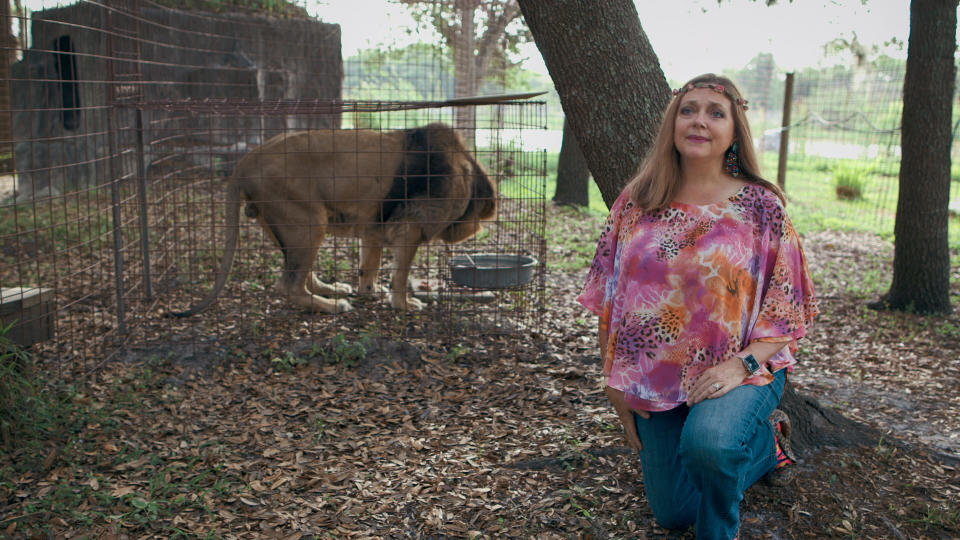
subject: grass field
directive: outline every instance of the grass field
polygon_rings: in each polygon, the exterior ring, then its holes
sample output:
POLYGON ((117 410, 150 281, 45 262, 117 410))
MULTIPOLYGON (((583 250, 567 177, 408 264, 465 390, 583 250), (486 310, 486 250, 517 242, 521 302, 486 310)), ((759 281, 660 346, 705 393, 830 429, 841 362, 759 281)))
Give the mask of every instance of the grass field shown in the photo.
MULTIPOLYGON (((898 183, 897 163, 857 162, 849 160, 821 158, 794 158, 788 164, 786 187, 788 198, 788 211, 798 230, 803 234, 827 230, 868 232, 892 242, 896 214, 898 183), (852 171, 861 178, 861 199, 841 200, 835 193, 834 176, 839 172, 852 171)), ((949 244, 955 258, 960 258, 960 215, 950 218, 949 244)), ((589 212, 598 216, 606 216, 607 210, 597 185, 591 182, 589 212)), ((557 154, 548 154, 546 195, 550 198, 555 191, 557 154)), ((763 172, 770 181, 776 181, 777 155, 768 151, 762 155, 763 172)), ((960 201, 960 168, 955 168, 951 184, 951 201, 960 201)))

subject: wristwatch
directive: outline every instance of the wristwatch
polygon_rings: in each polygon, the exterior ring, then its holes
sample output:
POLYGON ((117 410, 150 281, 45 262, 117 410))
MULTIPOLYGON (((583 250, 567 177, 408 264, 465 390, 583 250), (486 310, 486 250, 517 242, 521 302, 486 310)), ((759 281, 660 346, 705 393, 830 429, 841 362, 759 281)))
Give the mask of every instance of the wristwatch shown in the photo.
POLYGON ((752 354, 743 354, 741 353, 736 355, 741 359, 744 367, 748 373, 748 379, 759 375, 763 371, 763 367, 752 354))

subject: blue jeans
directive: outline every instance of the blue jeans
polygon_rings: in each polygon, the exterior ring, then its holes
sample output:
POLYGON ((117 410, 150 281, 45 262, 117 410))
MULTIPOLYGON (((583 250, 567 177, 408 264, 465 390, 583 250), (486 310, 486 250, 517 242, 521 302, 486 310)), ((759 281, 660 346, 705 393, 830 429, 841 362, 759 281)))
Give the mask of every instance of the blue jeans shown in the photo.
POLYGON ((668 411, 652 412, 649 420, 634 414, 637 431, 643 446, 640 455, 646 493, 656 519, 663 526, 670 529, 683 529, 695 523, 698 539, 731 539, 737 535, 739 527, 739 505, 746 490, 776 466, 774 432, 767 419, 780 402, 785 384, 785 369, 776 373, 774 382, 764 386, 742 385, 719 398, 702 401, 691 408, 684 405, 668 411))

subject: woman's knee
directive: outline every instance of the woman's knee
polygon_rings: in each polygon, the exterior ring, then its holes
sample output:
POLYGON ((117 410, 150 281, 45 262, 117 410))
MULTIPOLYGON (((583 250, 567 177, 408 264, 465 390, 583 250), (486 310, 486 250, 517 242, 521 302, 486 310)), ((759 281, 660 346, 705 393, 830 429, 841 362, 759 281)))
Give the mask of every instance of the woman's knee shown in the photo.
POLYGON ((743 439, 723 426, 708 426, 684 434, 679 450, 682 459, 687 467, 701 471, 726 470, 731 464, 746 458, 747 449, 743 439))

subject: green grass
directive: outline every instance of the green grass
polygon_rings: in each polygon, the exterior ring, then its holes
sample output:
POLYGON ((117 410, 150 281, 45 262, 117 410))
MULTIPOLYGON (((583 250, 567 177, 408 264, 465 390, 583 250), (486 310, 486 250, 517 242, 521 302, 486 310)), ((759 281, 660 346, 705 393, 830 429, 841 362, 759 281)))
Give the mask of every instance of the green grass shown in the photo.
MULTIPOLYGON (((822 158, 804 159, 794 159, 789 162, 785 183, 788 200, 788 212, 801 233, 825 230, 836 230, 868 232, 887 238, 892 238, 896 206, 897 178, 888 174, 889 169, 878 168, 845 160, 830 160, 822 158), (855 178, 861 190, 860 198, 853 200, 843 200, 836 196, 837 175, 855 178)), ((763 155, 764 171, 774 171, 767 176, 774 182, 777 156, 771 152, 763 155)))
MULTIPOLYGON (((589 205, 586 209, 581 209, 593 216, 606 217, 608 210, 599 188, 596 183, 591 180, 588 187, 589 205)), ((557 167, 559 156, 558 152, 548 152, 546 155, 546 180, 545 195, 548 200, 552 200, 556 190, 557 167)))
MULTIPOLYGON (((892 240, 896 214, 898 186, 899 163, 892 160, 861 161, 804 156, 793 156, 788 163, 786 182, 789 215, 801 233, 828 230, 867 232, 892 240), (861 188, 861 198, 851 201, 837 199, 835 190, 837 174, 855 177, 861 188)), ((596 183, 590 182, 588 214, 596 216, 605 216, 608 211, 596 183)), ((551 199, 556 188, 556 175, 557 153, 547 153, 546 197, 551 199)), ((769 180, 776 182, 777 156, 773 151, 761 154, 763 172, 769 180)), ((960 249, 960 217, 952 217, 950 221, 949 240, 951 249, 960 249)), ((960 163, 952 168, 951 200, 960 200, 960 163)), ((554 236, 547 235, 550 242, 555 240, 554 236)))
POLYGON ((0 208, 0 238, 4 238, 6 243, 18 249, 0 249, 0 273, 15 272, 20 283, 50 282, 55 269, 48 265, 36 264, 36 260, 42 260, 64 253, 73 253, 93 256, 105 245, 112 241, 112 214, 103 210, 107 194, 100 189, 66 194, 61 198, 14 204, 0 208))
MULTIPOLYGON (((899 183, 899 163, 876 161, 860 162, 838 159, 794 157, 789 161, 785 185, 789 201, 788 212, 800 232, 805 233, 826 230, 865 232, 893 241, 899 183), (862 186, 862 197, 856 200, 841 200, 835 194, 836 174, 854 174, 862 186)), ((950 250, 960 250, 960 217, 950 217, 948 234, 950 250)), ((767 177, 775 181, 776 155, 772 153, 765 153, 763 163, 765 171, 775 171, 767 177)), ((951 200, 960 200, 960 180, 954 179, 951 183, 951 200)))
POLYGON ((82 244, 107 234, 112 228, 111 216, 102 210, 106 194, 98 190, 72 192, 63 196, 61 201, 43 201, 19 203, 5 208, 0 213, 0 236, 13 236, 28 231, 34 233, 37 237, 35 241, 48 243, 59 250, 69 245, 82 244))
MULTIPOLYGON (((899 162, 878 160, 861 162, 851 160, 793 156, 788 165, 786 187, 788 198, 787 210, 799 232, 803 234, 827 230, 869 233, 893 242, 899 179, 899 162), (835 191, 836 181, 834 175, 839 174, 853 174, 860 183, 861 197, 855 200, 843 200, 838 198, 835 191)), ((571 220, 595 220, 597 234, 608 211, 596 183, 590 182, 589 207, 578 209, 553 207, 548 211, 546 235, 550 252, 549 263, 554 269, 575 270, 590 265, 594 252, 596 238, 585 239, 581 236, 569 234, 566 224, 571 220)), ((960 216, 953 216, 949 223, 949 246, 953 253, 952 265, 960 264, 960 216)), ((551 199, 555 190, 558 153, 547 153, 546 198, 551 199)), ((762 167, 767 178, 776 182, 777 153, 767 152, 762 155, 762 167)), ((951 184, 951 200, 960 200, 960 168, 955 168, 956 173, 951 184)), ((873 276, 866 276, 866 280, 854 286, 873 291, 877 285, 873 276)))
MULTIPOLYGON (((803 233, 832 230, 871 233, 892 241, 896 214, 899 166, 897 162, 879 160, 860 162, 850 160, 795 156, 788 163, 786 186, 788 201, 788 212, 798 230, 803 233), (838 199, 835 192, 836 181, 834 177, 837 173, 846 174, 852 172, 861 185, 861 198, 852 201, 838 199)), ((608 210, 595 183, 590 182, 589 206, 585 211, 592 216, 606 216, 608 210)), ((555 190, 557 153, 548 154, 547 163, 546 196, 551 199, 555 190)), ((762 170, 769 180, 776 182, 777 155, 771 151, 762 154, 762 170)), ((951 249, 960 251, 960 216, 949 219, 949 244, 951 249)), ((960 167, 951 184, 951 200, 960 200, 960 167)), ((548 226, 548 242, 556 241, 558 237, 550 234, 548 226)))
MULTIPOLYGON (((15 472, 29 471, 44 459, 49 451, 49 442, 60 440, 81 429, 87 418, 86 411, 82 405, 83 395, 75 386, 61 383, 46 383, 38 374, 31 355, 8 340, 5 336, 10 327, 0 328, 0 449, 20 452, 15 472)), ((11 472, 0 470, 0 483, 10 480, 6 475, 11 472)))
POLYGON ((840 164, 834 167, 831 174, 836 195, 838 199, 845 200, 855 200, 862 199, 864 190, 869 181, 870 173, 866 168, 862 167, 851 166, 846 164, 840 164))

